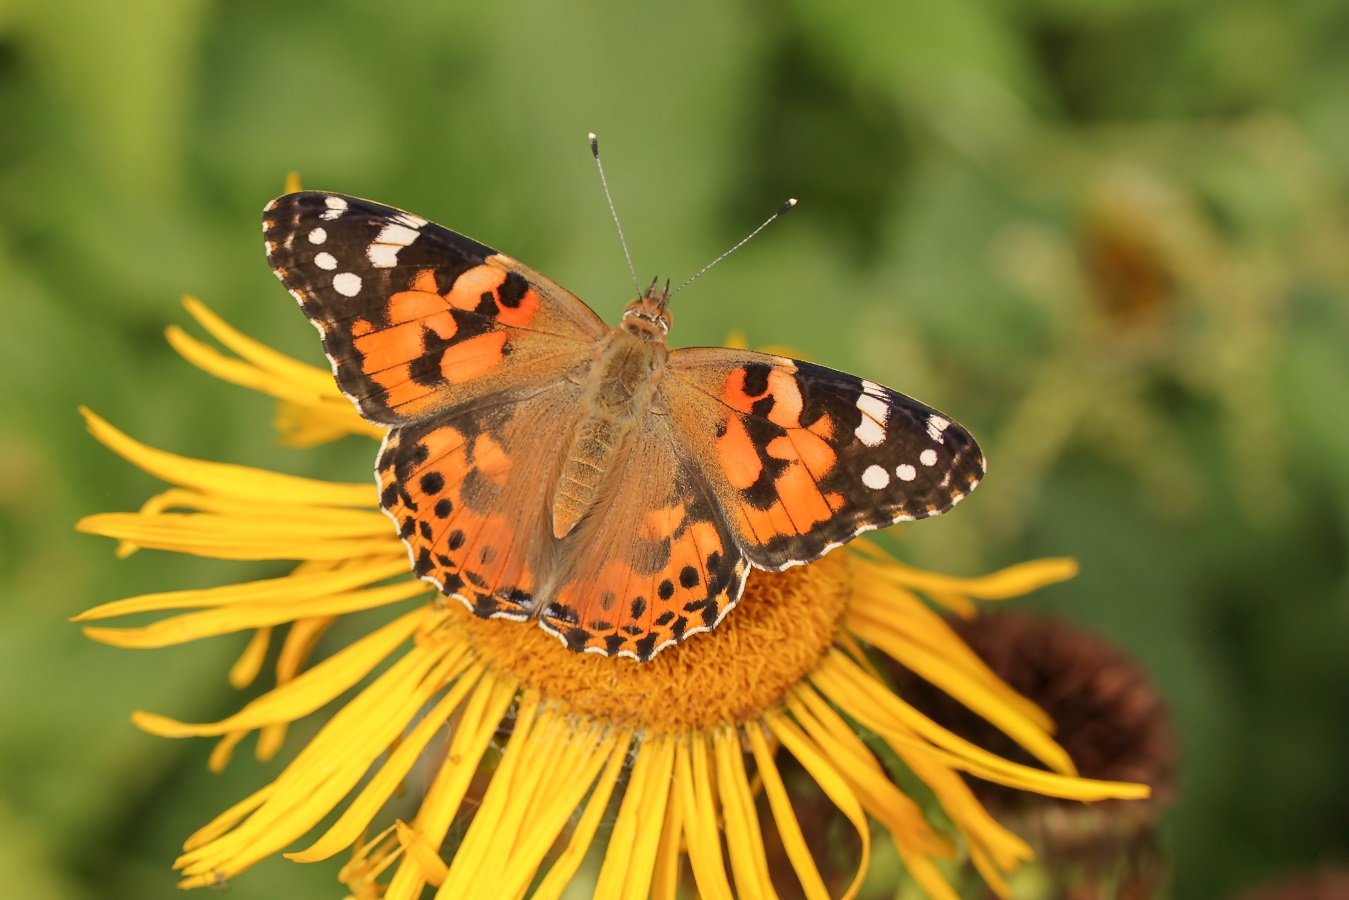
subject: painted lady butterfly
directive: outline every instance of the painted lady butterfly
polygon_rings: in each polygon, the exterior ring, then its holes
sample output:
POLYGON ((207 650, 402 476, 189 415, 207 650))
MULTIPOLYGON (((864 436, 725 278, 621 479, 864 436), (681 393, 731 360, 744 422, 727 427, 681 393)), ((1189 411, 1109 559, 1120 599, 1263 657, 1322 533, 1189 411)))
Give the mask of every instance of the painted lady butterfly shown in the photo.
POLYGON ((573 650, 645 659, 692 634, 714 628, 738 601, 750 566, 775 571, 814 560, 864 531, 946 512, 974 488, 985 462, 971 435, 947 417, 899 393, 844 373, 785 357, 721 348, 666 349, 668 290, 654 285, 626 308, 618 327, 610 328, 576 296, 512 258, 406 212, 338 194, 302 192, 279 197, 264 209, 264 231, 269 263, 321 333, 339 385, 367 420, 390 427, 375 468, 381 504, 406 544, 416 573, 482 617, 533 618, 573 650))

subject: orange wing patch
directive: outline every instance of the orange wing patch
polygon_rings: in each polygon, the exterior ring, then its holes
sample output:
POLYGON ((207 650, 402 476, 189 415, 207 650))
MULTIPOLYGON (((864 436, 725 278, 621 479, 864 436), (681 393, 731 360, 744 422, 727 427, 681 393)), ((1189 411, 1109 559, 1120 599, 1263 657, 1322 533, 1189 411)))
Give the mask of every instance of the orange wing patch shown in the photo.
POLYGON ((827 438, 833 433, 833 423, 826 415, 803 426, 804 398, 792 371, 786 367, 743 366, 727 372, 716 396, 733 411, 718 426, 717 459, 730 487, 742 493, 749 503, 734 504, 734 514, 741 531, 754 536, 757 543, 766 543, 777 537, 802 535, 834 516, 844 503, 840 493, 820 489, 819 482, 837 465, 838 457, 827 438))
POLYGON ((459 598, 478 616, 526 619, 535 613, 534 600, 549 559, 541 530, 546 490, 555 477, 556 461, 530 444, 530 453, 513 454, 506 449, 528 435, 548 446, 559 446, 564 417, 554 415, 556 407, 569 399, 557 395, 572 388, 560 388, 518 404, 475 410, 445 422, 406 427, 391 432, 382 449, 377 469, 381 506, 395 522, 409 552, 417 575, 435 583, 443 593, 459 598))
POLYGON ((493 325, 526 326, 540 307, 538 298, 521 277, 487 264, 470 269, 455 278, 448 291, 438 293, 435 270, 420 270, 412 281, 412 289, 392 294, 383 310, 384 321, 356 318, 349 325, 362 373, 383 391, 384 402, 406 415, 419 416, 435 409, 438 391, 445 385, 457 385, 483 377, 504 363, 510 333, 493 325))
POLYGON ((717 454, 731 486, 739 490, 746 490, 760 478, 763 468, 758 451, 739 417, 728 417, 724 424, 724 432, 717 440, 717 454))
POLYGON ((503 363, 508 336, 506 332, 499 331, 473 337, 445 349, 440 360, 440 371, 443 378, 451 384, 459 384, 481 377, 503 363))

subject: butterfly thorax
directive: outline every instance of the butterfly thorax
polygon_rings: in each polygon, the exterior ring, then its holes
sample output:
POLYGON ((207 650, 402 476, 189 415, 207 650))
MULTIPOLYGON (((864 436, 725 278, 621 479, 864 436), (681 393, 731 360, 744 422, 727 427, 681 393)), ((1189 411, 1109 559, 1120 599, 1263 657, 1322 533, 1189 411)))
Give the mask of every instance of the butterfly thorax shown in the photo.
POLYGON ((651 407, 669 355, 661 332, 655 337, 656 323, 641 317, 625 316, 623 323, 599 342, 593 361, 582 381, 581 416, 571 436, 552 501, 553 533, 559 540, 569 534, 584 515, 592 508, 628 451, 634 426, 651 407))

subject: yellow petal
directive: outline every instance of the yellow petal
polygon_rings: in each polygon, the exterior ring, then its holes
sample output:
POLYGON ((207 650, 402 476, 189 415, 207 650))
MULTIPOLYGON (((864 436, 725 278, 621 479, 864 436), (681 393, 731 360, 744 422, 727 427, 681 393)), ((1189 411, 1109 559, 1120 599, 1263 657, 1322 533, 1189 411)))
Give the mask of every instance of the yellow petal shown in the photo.
POLYGON ((1038 726, 1005 701, 1005 695, 993 688, 989 680, 980 678, 973 671, 953 665, 950 660, 898 634, 883 622, 871 620, 861 613, 849 616, 849 628, 861 638, 884 652, 1001 730, 1047 766, 1064 774, 1073 775, 1076 771, 1066 751, 1038 726))
POLYGON ((215 839, 259 807, 275 793, 275 785, 268 785, 228 809, 219 815, 210 823, 192 834, 183 845, 184 851, 191 851, 215 839))
POLYGON ((500 897, 523 897, 530 883, 535 877, 542 862, 612 756, 619 736, 611 732, 599 738, 594 728, 578 728, 577 733, 564 733, 553 744, 559 764, 555 767, 543 764, 549 782, 536 791, 536 798, 547 801, 525 816, 526 827, 511 849, 511 856, 504 868, 504 879, 497 887, 500 897))
POLYGON ((696 733, 677 739, 675 754, 675 784, 681 809, 680 813, 688 843, 687 851, 699 895, 714 900, 731 900, 732 894, 721 857, 719 832, 710 794, 711 787, 707 776, 705 751, 698 753, 702 748, 702 735, 696 733), (701 758, 701 766, 695 761, 701 758))
POLYGON ((801 884, 803 893, 807 900, 828 900, 829 894, 819 873, 791 805, 791 801, 761 729, 752 723, 746 730, 755 758, 756 766, 784 848, 801 884))
POLYGON ((375 484, 342 484, 281 474, 239 465, 199 461, 154 449, 133 440, 87 409, 80 408, 93 436, 116 453, 144 470, 168 482, 208 493, 253 500, 266 505, 291 504, 367 507, 378 505, 375 484))
POLYGON ((450 689, 400 741, 397 749, 390 753, 375 775, 348 805, 336 823, 307 849, 284 855, 297 862, 314 862, 326 859, 353 844, 398 787, 433 737, 462 703, 467 694, 477 686, 483 667, 481 662, 470 667, 464 662, 466 670, 461 673, 447 672, 446 677, 456 679, 450 689))
POLYGON ((241 604, 289 603, 341 592, 409 572, 406 555, 394 557, 384 554, 353 561, 353 565, 338 570, 296 571, 281 577, 203 589, 185 590, 149 594, 101 604, 71 619, 78 622, 146 612, 176 609, 208 608, 241 604))
POLYGON ((346 434, 359 434, 382 439, 386 430, 361 418, 350 401, 337 391, 331 373, 290 361, 298 370, 279 373, 222 354, 176 327, 166 329, 167 341, 189 362, 217 378, 268 395, 306 411, 331 425, 339 436, 346 434))
POLYGON ((236 747, 250 732, 244 729, 225 733, 213 748, 208 761, 208 770, 214 773, 220 773, 226 768, 236 747))
MULTIPOLYGON (((419 808, 412 828, 428 847, 440 847, 465 795, 482 757, 496 732, 507 709, 515 696, 516 686, 514 681, 488 671, 483 676, 478 689, 471 693, 455 727, 448 752, 419 808)), ((411 859, 399 867, 386 892, 386 900, 420 900, 429 869, 411 859)), ((441 884, 448 871, 442 862, 437 876, 441 884)))
POLYGON ((910 876, 920 887, 929 900, 961 900, 956 893, 934 864, 931 858, 907 849, 897 844, 896 849, 910 876))
POLYGON ((351 434, 361 434, 381 440, 385 433, 385 428, 367 422, 356 415, 349 401, 343 398, 347 406, 339 407, 335 402, 315 405, 308 405, 285 400, 278 401, 272 424, 279 436, 280 443, 285 446, 307 448, 333 441, 351 434))
POLYGON ((682 807, 672 785, 666 807, 666 818, 661 828, 659 844, 652 877, 652 900, 678 900, 678 891, 683 831, 682 807))
POLYGON ((396 825, 397 838, 401 846, 405 849, 408 862, 416 865, 425 876, 425 880, 433 886, 441 885, 448 873, 448 867, 440 857, 437 850, 420 834, 410 827, 400 821, 396 825))
POLYGON ((264 626, 257 629, 240 657, 231 668, 228 675, 229 684, 237 689, 243 689, 252 683, 259 673, 269 647, 272 630, 272 626, 264 626))
POLYGON ((274 758, 283 745, 289 722, 280 722, 263 726, 259 731, 255 754, 255 758, 261 762, 267 762, 274 758))
POLYGON ((871 838, 866 816, 857 798, 833 764, 810 739, 780 713, 769 713, 764 716, 764 723, 785 749, 793 755, 831 801, 849 820, 857 832, 861 842, 861 856, 857 873, 843 900, 851 900, 860 889, 869 867, 870 859, 871 838))
POLYGON ((616 742, 606 759, 604 769, 595 785, 569 842, 535 890, 532 900, 558 900, 576 872, 587 853, 606 810, 614 787, 626 763, 631 737, 630 732, 619 732, 616 737, 616 742))
POLYGON ((1075 577, 1079 569, 1077 562, 1070 558, 1049 558, 1021 563, 987 575, 973 578, 958 578, 911 567, 892 559, 882 566, 859 560, 860 565, 883 571, 868 573, 926 593, 944 593, 985 600, 1003 600, 1024 595, 1045 586, 1075 577))
MULTIPOLYGON (((1047 714, 1033 703, 1019 694, 994 674, 984 661, 958 636, 949 622, 907 589, 875 583, 860 577, 854 581, 854 598, 848 613, 850 619, 858 617, 923 647, 979 681, 997 696, 1001 702, 1045 732, 1052 733, 1054 726, 1047 714)), ((866 659, 855 655, 861 665, 866 659)))
POLYGON ((713 733, 712 739, 718 786, 724 818, 726 840, 737 894, 742 897, 754 896, 777 897, 769 874, 763 839, 743 762, 743 754, 738 733, 730 728, 720 728, 713 733))
POLYGON ((389 555, 398 549, 386 522, 382 528, 387 535, 380 538, 381 528, 375 519, 357 529, 342 526, 327 529, 330 535, 317 541, 309 526, 297 533, 272 527, 263 519, 248 520, 200 515, 167 514, 149 517, 138 514, 106 513, 87 517, 76 524, 78 530, 124 540, 149 549, 160 549, 213 558, 248 560, 337 560, 381 554, 389 555), (371 535, 362 539, 337 536, 354 533, 371 535))
MULTIPOLYGON (((650 896, 652 879, 661 839, 660 830, 649 826, 656 821, 664 821, 666 809, 670 802, 675 740, 668 736, 656 736, 643 739, 639 753, 648 759, 640 780, 631 779, 619 815, 625 838, 619 846, 606 848, 604 868, 601 873, 602 884, 605 872, 611 871, 610 860, 616 853, 628 856, 620 893, 614 894, 623 898, 643 900, 650 896)), ((616 822, 615 834, 620 833, 616 822)))
POLYGON ((246 336, 232 327, 196 298, 188 296, 183 298, 183 306, 212 337, 250 363, 281 381, 302 385, 313 392, 347 402, 336 386, 331 369, 327 367, 322 368, 302 363, 246 336))
POLYGON ((352 856, 339 870, 338 881, 351 891, 349 900, 380 900, 383 891, 377 880, 383 872, 402 855, 403 849, 394 833, 401 822, 396 822, 368 841, 363 839, 353 850, 352 856))
POLYGON ((88 637, 115 646, 144 648, 167 646, 218 635, 284 623, 296 617, 328 617, 395 604, 432 591, 432 586, 422 581, 404 581, 377 588, 322 597, 287 605, 241 605, 174 616, 141 628, 121 628, 87 627, 83 630, 88 637))
POLYGON ((479 872, 499 873, 502 861, 495 862, 490 858, 500 851, 492 846, 492 839, 502 818, 507 816, 512 792, 512 780, 518 777, 526 780, 531 774, 523 765, 529 750, 529 737, 539 710, 540 701, 536 692, 525 691, 519 700, 511 734, 482 802, 472 819, 467 833, 450 863, 449 873, 437 892, 437 900, 473 896, 470 885, 479 884, 479 872))
POLYGON ((900 753, 901 758, 932 790, 939 803, 966 839, 968 849, 991 858, 1002 870, 1011 871, 1022 861, 1032 858, 1033 853, 1026 843, 993 819, 964 782, 956 773, 920 755, 906 751, 900 753))
POLYGON ((345 796, 443 683, 443 671, 456 665, 463 651, 446 653, 450 648, 414 647, 331 719, 274 783, 275 791, 264 804, 231 831, 185 855, 176 864, 189 876, 218 873, 228 877, 283 848, 315 825, 345 796))
POLYGON ((276 681, 278 685, 284 685, 295 678, 313 650, 319 639, 338 618, 334 616, 313 616, 296 619, 288 630, 276 663, 276 681))
POLYGON ((869 813, 885 825, 897 841, 925 855, 951 855, 952 849, 950 841, 932 829, 919 806, 896 786, 857 735, 822 702, 813 709, 802 701, 806 698, 820 699, 802 685, 789 697, 787 707, 803 731, 830 760, 869 813))
POLYGON ((178 738, 224 734, 235 730, 250 731, 268 724, 293 721, 320 708, 359 682, 403 643, 433 614, 428 607, 408 613, 351 644, 287 684, 276 688, 244 706, 239 712, 217 723, 193 725, 145 712, 137 712, 132 719, 139 728, 163 737, 178 738))
POLYGON ((901 747, 923 753, 933 760, 1007 786, 1043 794, 1081 800, 1118 799, 1137 799, 1150 795, 1146 785, 1090 780, 1045 772, 1009 762, 962 739, 923 716, 837 651, 830 653, 812 674, 812 681, 850 716, 880 734, 897 749, 901 747))

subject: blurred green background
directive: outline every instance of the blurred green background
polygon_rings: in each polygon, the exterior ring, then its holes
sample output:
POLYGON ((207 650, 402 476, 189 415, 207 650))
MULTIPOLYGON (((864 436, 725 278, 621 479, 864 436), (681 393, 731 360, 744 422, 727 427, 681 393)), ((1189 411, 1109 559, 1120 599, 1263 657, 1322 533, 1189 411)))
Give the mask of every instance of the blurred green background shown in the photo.
MULTIPOLYGON (((177 452, 350 481, 366 479, 374 446, 356 439, 308 451, 277 446, 269 401, 192 370, 161 339, 167 324, 189 324, 177 297, 192 292, 244 331, 305 360, 322 362, 316 335, 264 265, 258 214, 293 169, 305 183, 401 206, 492 244, 557 278, 612 321, 632 290, 584 137, 596 130, 640 276, 686 277, 793 195, 801 206, 677 299, 673 345, 720 343, 732 328, 891 385, 953 413, 982 440, 992 467, 987 482, 956 514, 906 530, 894 544, 906 559, 964 574, 1038 555, 1076 555, 1082 577, 1023 603, 1088 625, 1134 655, 1170 701, 1182 750, 1178 798, 1164 825, 1174 897, 1222 897, 1279 872, 1331 863, 1349 856, 1349 327, 1349 6, 1341 0, 872 0, 656 4, 508 2, 494 4, 0 1, 0 529, 0 883, 28 899, 174 896, 169 866, 183 837, 276 773, 243 753, 222 777, 205 773, 208 742, 171 742, 138 733, 126 719, 138 707, 201 722, 226 715, 242 701, 223 678, 245 637, 152 652, 114 650, 85 640, 65 618, 98 601, 276 571, 146 552, 118 563, 110 541, 73 533, 78 516, 135 508, 159 486, 88 438, 75 407, 86 403, 140 440, 177 452)), ((300 866, 275 859, 232 883, 235 897, 340 897, 334 865, 300 866)))

